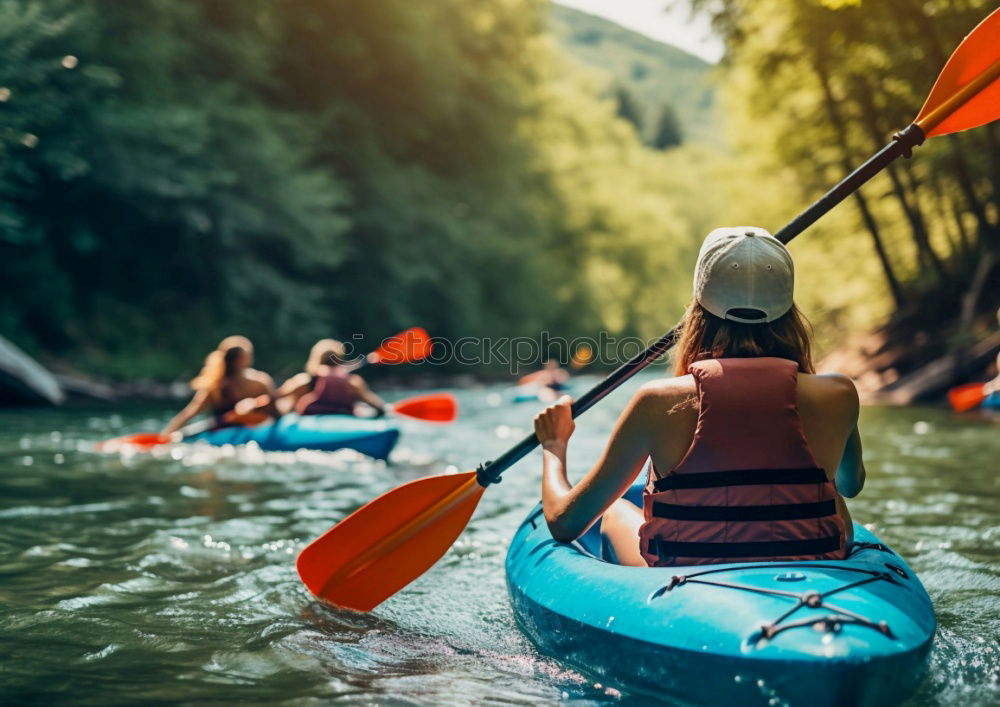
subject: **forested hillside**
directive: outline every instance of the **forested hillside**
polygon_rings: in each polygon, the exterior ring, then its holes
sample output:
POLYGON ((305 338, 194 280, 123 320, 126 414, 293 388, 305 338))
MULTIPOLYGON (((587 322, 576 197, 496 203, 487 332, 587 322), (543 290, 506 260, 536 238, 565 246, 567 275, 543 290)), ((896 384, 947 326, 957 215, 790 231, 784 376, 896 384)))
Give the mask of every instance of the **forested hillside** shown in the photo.
MULTIPOLYGON (((713 96, 704 62, 606 23, 535 0, 316 2, 161 0, 8 0, 0 4, 0 333, 44 359, 59 359, 87 372, 117 376, 186 374, 221 336, 239 331, 257 339, 262 364, 291 371, 315 337, 365 334, 372 340, 413 324, 445 337, 528 335, 657 334, 673 323, 690 295, 690 269, 701 237, 717 225, 757 224, 775 230, 913 118, 944 57, 992 6, 991 0, 926 5, 913 0, 693 0, 713 15, 728 45, 720 70, 723 122, 716 129, 708 115, 713 96), (606 80, 567 56, 563 46, 618 75, 641 74, 651 94, 668 96, 692 139, 665 151, 643 145, 606 80), (719 137, 715 147, 695 141, 698 126, 719 137)), ((972 334, 978 313, 1000 303, 995 255, 1000 237, 1000 133, 995 126, 921 146, 919 157, 896 165, 793 244, 799 267, 799 299, 819 329, 822 349, 897 314, 903 345, 941 350, 972 334)))
POLYGON ((623 89, 635 99, 640 133, 650 142, 655 140, 665 111, 676 114, 683 139, 711 141, 718 139, 717 130, 720 124, 715 113, 715 92, 711 77, 713 67, 703 60, 675 47, 654 40, 596 16, 553 3, 551 26, 561 45, 575 58, 600 73, 603 78, 603 91, 613 97, 623 89))
POLYGON ((687 292, 682 280, 651 297, 642 295, 646 282, 673 267, 676 246, 694 237, 673 212, 659 155, 641 146, 610 100, 601 101, 548 40, 548 3, 538 0, 275 3, 271 0, 175 1, 11 0, 0 4, 0 152, 1 332, 37 355, 73 358, 82 368, 104 373, 175 375, 180 361, 194 362, 221 336, 238 330, 258 339, 263 361, 298 360, 315 337, 363 332, 374 339, 406 325, 421 324, 440 336, 636 331, 646 301, 679 308, 687 292))

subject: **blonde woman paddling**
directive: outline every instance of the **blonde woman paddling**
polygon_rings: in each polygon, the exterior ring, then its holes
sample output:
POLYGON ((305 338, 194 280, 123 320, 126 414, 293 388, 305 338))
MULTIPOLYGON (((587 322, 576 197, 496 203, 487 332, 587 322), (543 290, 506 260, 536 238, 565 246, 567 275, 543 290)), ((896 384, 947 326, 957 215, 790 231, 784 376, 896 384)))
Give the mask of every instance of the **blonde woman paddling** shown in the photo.
POLYGON ((203 413, 211 413, 220 427, 230 424, 238 424, 230 413, 234 413, 238 416, 257 411, 276 417, 280 416, 273 402, 275 394, 273 380, 268 374, 251 368, 253 360, 253 345, 246 337, 235 335, 224 338, 215 350, 208 355, 201 372, 191 383, 195 393, 191 401, 168 424, 163 431, 163 435, 169 435, 179 430, 194 417, 203 413))
POLYGON ((322 339, 312 347, 303 372, 287 380, 278 391, 282 409, 291 410, 303 415, 321 414, 354 415, 356 403, 362 402, 374 409, 378 417, 384 415, 388 409, 386 403, 370 390, 364 379, 345 365, 345 350, 342 343, 333 339, 322 339))
POLYGON ((784 246, 763 229, 742 227, 713 230, 701 247, 694 278, 694 298, 683 319, 681 338, 675 350, 675 376, 645 383, 621 414, 601 459, 575 486, 568 481, 567 459, 574 424, 566 396, 536 417, 534 430, 543 447, 543 509, 552 536, 558 541, 573 541, 600 519, 604 545, 620 565, 661 566, 750 561, 843 560, 852 539, 852 521, 842 497, 857 496, 866 481, 857 424, 859 403, 854 385, 846 376, 814 374, 810 330, 793 302, 793 262, 784 246), (649 461, 642 509, 621 497, 649 461))

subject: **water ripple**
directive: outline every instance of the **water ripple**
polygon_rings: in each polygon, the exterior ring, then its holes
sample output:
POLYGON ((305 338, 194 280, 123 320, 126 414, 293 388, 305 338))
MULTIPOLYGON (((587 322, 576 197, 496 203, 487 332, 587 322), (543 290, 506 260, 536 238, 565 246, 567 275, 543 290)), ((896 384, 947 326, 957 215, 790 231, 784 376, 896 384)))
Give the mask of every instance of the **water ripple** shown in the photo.
MULTIPOLYGON (((467 532, 431 571, 369 615, 337 610, 315 603, 295 575, 294 558, 305 543, 379 493, 425 474, 471 469, 521 437, 536 406, 497 406, 498 387, 458 391, 464 419, 449 428, 405 422, 403 442, 389 465, 348 453, 266 453, 254 448, 214 448, 199 444, 160 449, 151 455, 102 456, 94 452, 96 441, 130 430, 158 428, 169 411, 140 411, 118 415, 66 411, 0 412, 0 640, 4 664, 0 693, 5 703, 36 702, 105 705, 143 702, 325 704, 333 700, 350 704, 644 704, 619 686, 600 684, 537 653, 513 623, 502 568, 508 541, 538 493, 539 465, 535 455, 508 473, 503 484, 487 493, 467 532)), ((1000 704, 1000 475, 996 474, 1000 437, 994 425, 957 419, 941 411, 865 409, 863 422, 870 481, 861 496, 850 502, 852 512, 908 557, 934 599, 940 624, 929 677, 910 705, 1000 704)), ((572 458, 574 476, 584 472, 583 461, 597 456, 626 396, 618 393, 579 422, 572 458)))

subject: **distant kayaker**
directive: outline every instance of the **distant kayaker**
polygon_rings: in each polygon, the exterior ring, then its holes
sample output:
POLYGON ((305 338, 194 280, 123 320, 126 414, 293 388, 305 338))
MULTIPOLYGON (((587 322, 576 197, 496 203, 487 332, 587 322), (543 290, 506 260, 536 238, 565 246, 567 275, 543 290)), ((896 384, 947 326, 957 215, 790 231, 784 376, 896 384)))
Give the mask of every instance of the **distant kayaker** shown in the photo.
MULTIPOLYGON (((988 396, 995 393, 1000 393, 1000 352, 998 352, 996 358, 995 364, 996 376, 985 384, 983 390, 983 395, 988 396)), ((997 316, 998 324, 1000 324, 1000 308, 998 308, 996 316, 997 316)))
POLYGON ((569 373, 561 367, 556 359, 547 359, 542 370, 525 375, 519 381, 519 390, 544 402, 551 402, 557 399, 558 393, 566 389, 569 378, 569 373))
POLYGON ((527 375, 521 378, 519 382, 523 385, 534 385, 548 388, 555 391, 561 391, 565 389, 570 376, 568 372, 560 366, 559 362, 555 358, 550 358, 545 361, 543 369, 527 375))
POLYGON ((600 518, 605 546, 620 565, 665 566, 741 561, 844 559, 852 539, 852 521, 842 497, 856 497, 866 481, 858 429, 859 397, 851 380, 841 375, 814 375, 810 327, 793 302, 793 263, 787 248, 762 228, 720 228, 709 234, 701 248, 694 277, 694 298, 685 313, 681 338, 675 350, 674 376, 643 384, 621 415, 600 461, 574 486, 567 481, 567 446, 574 429, 568 396, 535 417, 535 431, 543 447, 543 508, 551 534, 559 541, 573 541, 600 518), (619 498, 650 461, 642 508, 619 498))
POLYGON ((342 343, 333 339, 324 339, 317 342, 312 348, 305 366, 305 371, 294 376, 285 382, 278 391, 282 407, 303 415, 316 414, 354 415, 356 403, 362 402, 373 408, 378 416, 384 415, 388 409, 386 403, 371 390, 361 376, 352 372, 351 368, 345 365, 345 350, 342 343))
POLYGON ((273 402, 275 394, 273 380, 268 374, 251 368, 253 360, 253 345, 247 337, 236 335, 224 338, 217 348, 209 354, 199 375, 190 382, 195 394, 189 404, 173 418, 163 430, 163 434, 169 435, 177 431, 193 418, 201 413, 211 413, 220 425, 233 424, 230 413, 242 416, 255 412, 274 417, 280 416, 273 402))
POLYGON ((1000 392, 1000 353, 998 353, 995 364, 998 375, 991 380, 985 383, 983 389, 983 395, 988 396, 992 394, 1000 392))

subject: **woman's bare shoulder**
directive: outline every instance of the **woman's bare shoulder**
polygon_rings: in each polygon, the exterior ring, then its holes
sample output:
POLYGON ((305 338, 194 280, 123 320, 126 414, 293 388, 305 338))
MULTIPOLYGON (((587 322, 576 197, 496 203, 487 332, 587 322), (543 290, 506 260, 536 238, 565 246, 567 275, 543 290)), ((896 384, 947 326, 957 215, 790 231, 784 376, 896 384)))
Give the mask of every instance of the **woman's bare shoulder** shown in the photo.
POLYGON ((799 374, 799 394, 800 400, 804 397, 810 401, 819 404, 832 411, 842 411, 846 414, 856 415, 860 404, 857 389, 852 379, 845 375, 838 373, 829 373, 825 374, 799 374))
POLYGON ((637 392, 635 398, 635 403, 638 408, 652 409, 658 412, 669 412, 679 404, 685 402, 695 396, 697 391, 693 376, 689 375, 657 379, 643 384, 637 392))

